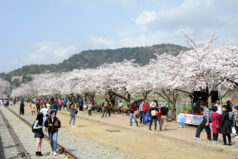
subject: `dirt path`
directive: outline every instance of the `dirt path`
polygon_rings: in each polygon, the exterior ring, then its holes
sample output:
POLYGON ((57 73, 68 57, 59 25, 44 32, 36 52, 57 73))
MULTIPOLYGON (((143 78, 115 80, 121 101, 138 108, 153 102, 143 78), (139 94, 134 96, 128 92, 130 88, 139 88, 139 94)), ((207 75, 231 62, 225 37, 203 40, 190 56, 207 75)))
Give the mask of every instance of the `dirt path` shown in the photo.
POLYGON ((118 148, 120 151, 125 153, 133 157, 140 159, 162 159, 160 158, 169 159, 180 158, 187 159, 198 158, 196 159, 213 158, 217 159, 221 158, 229 158, 231 159, 236 157, 231 154, 224 154, 226 153, 212 151, 208 152, 206 149, 196 145, 192 146, 182 142, 170 140, 139 131, 125 129, 125 128, 110 126, 109 125, 87 120, 79 118, 78 117, 76 121, 77 125, 77 128, 67 128, 69 117, 68 115, 60 114, 59 112, 58 116, 61 120, 64 126, 64 129, 66 129, 74 134, 79 134, 92 139, 96 141, 118 148), (109 132, 105 130, 112 129, 120 130, 120 132, 109 132))
POLYGON ((233 153, 225 153, 221 151, 207 150, 207 147, 204 147, 198 144, 193 144, 193 145, 177 140, 173 140, 161 137, 162 136, 156 136, 151 133, 141 131, 137 131, 137 129, 131 129, 125 128, 88 120, 77 117, 76 122, 77 128, 68 128, 69 115, 60 113, 56 114, 62 123, 62 129, 66 130, 75 135, 79 134, 86 137, 98 142, 117 148, 120 152, 128 154, 130 156, 140 159, 186 159, 203 159, 207 158, 214 159, 221 159, 225 158, 234 159, 238 156, 233 153), (109 132, 105 130, 118 130, 121 132, 109 132))

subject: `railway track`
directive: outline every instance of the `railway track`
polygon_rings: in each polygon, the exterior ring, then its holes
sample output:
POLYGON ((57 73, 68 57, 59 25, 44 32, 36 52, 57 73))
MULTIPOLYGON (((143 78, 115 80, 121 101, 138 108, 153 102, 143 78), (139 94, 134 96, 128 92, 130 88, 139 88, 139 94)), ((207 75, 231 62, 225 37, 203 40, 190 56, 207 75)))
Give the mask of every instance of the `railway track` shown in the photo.
POLYGON ((9 132, 9 133, 13 140, 16 145, 17 146, 20 153, 19 154, 22 158, 29 159, 30 159, 30 157, 28 153, 19 139, 11 126, 5 116, 0 109, 0 113, 7 128, 9 132))
MULTIPOLYGON (((17 136, 12 127, 9 123, 3 112, 0 109, 0 112, 3 118, 4 118, 4 122, 5 122, 8 128, 9 132, 14 140, 14 141, 18 147, 21 154, 23 158, 29 159, 34 157, 35 156, 30 156, 26 149, 24 147, 20 140, 17 136)), ((77 157, 69 151, 66 148, 59 144, 57 144, 57 147, 60 152, 69 158, 73 159, 77 159, 79 157, 77 157)), ((10 112, 16 117, 22 121, 30 130, 32 126, 32 124, 27 121, 19 115, 10 109, 9 108, 5 108, 10 112)), ((45 133, 45 135, 44 139, 48 140, 49 142, 49 138, 45 133)), ((45 157, 50 158, 54 156, 49 157, 45 156, 42 157, 45 157)), ((57 159, 60 156, 56 156, 57 159)), ((34 148, 34 145, 31 146, 34 148)))

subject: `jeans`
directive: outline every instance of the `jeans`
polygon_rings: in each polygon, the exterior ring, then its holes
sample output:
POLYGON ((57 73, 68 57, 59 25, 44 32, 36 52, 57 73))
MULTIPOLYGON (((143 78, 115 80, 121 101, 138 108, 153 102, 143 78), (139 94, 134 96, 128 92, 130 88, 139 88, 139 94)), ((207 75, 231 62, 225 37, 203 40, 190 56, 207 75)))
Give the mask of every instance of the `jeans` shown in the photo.
POLYGON ((148 112, 143 112, 143 124, 145 124, 145 116, 147 113, 148 112))
POLYGON ((111 114, 111 109, 108 109, 108 115, 110 118, 111 114))
POLYGON ((140 124, 144 123, 144 114, 143 116, 144 112, 142 111, 140 111, 140 124))
POLYGON ((75 125, 75 114, 72 114, 70 118, 69 125, 71 125, 71 121, 73 120, 73 125, 75 125))
POLYGON ((200 136, 201 131, 205 128, 207 135, 207 139, 210 140, 211 140, 211 132, 209 124, 208 126, 204 125, 208 122, 207 121, 204 117, 203 119, 199 126, 197 127, 196 136, 197 137, 199 138, 200 136))
POLYGON ((54 133, 49 132, 48 135, 49 133, 50 143, 51 147, 53 152, 56 152, 57 146, 57 142, 58 132, 54 132, 54 133))
POLYGON ((138 122, 136 118, 136 115, 134 113, 130 113, 130 126, 132 126, 132 117, 136 123, 137 127, 138 126, 138 122))
POLYGON ((155 131, 157 127, 157 123, 158 117, 157 116, 153 116, 152 118, 151 116, 150 126, 149 124, 149 128, 151 131, 151 127, 154 120, 155 125, 155 129, 154 127, 155 131))

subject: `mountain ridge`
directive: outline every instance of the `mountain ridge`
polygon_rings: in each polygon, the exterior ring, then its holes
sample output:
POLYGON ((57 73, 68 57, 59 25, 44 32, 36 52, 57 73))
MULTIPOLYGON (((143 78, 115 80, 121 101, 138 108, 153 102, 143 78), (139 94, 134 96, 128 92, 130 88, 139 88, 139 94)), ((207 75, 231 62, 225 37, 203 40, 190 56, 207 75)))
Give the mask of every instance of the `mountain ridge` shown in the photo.
POLYGON ((88 50, 82 51, 71 56, 67 59, 57 64, 33 64, 24 66, 14 70, 7 73, 0 73, 0 77, 10 82, 13 87, 18 87, 21 83, 25 83, 31 81, 32 79, 30 75, 35 74, 47 73, 56 72, 66 72, 71 71, 75 69, 95 68, 105 63, 121 62, 124 60, 130 60, 134 59, 136 64, 137 63, 141 65, 145 65, 149 63, 150 59, 156 59, 155 51, 159 54, 167 53, 172 54, 176 56, 180 51, 185 51, 189 49, 183 46, 172 44, 158 44, 156 45, 140 47, 129 47, 114 49, 104 49, 88 50), (22 76, 21 80, 17 79, 11 80, 16 76, 22 76))

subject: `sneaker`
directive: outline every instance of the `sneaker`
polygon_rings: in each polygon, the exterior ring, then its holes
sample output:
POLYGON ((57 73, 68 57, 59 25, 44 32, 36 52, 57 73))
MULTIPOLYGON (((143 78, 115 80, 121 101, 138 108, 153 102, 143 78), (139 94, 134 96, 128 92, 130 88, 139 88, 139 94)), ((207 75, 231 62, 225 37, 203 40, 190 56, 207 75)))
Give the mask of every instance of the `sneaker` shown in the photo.
POLYGON ((70 125, 67 127, 70 128, 70 125))
POLYGON ((220 142, 216 141, 213 141, 214 144, 218 144, 220 142))
POLYGON ((78 126, 74 125, 73 128, 76 128, 78 126))
POLYGON ((58 154, 55 152, 53 152, 53 155, 56 156, 58 154))
POLYGON ((198 137, 194 137, 195 140, 200 140, 200 138, 198 137))
POLYGON ((51 155, 55 154, 54 153, 53 150, 50 154, 51 155))

